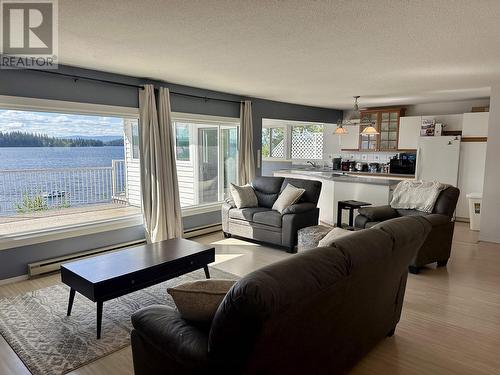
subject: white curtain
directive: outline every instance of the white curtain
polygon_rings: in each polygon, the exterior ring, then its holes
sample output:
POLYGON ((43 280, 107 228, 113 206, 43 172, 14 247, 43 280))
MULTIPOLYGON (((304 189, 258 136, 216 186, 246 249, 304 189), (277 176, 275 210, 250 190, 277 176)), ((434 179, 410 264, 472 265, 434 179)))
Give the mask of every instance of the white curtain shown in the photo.
POLYGON ((239 173, 238 180, 240 185, 246 184, 252 181, 255 177, 255 157, 253 143, 253 133, 252 110, 252 105, 251 101, 245 101, 241 103, 240 110, 240 118, 239 161, 239 173))
POLYGON ((144 89, 139 91, 140 123, 140 150, 142 200, 145 228, 148 242, 156 242, 182 236, 183 230, 175 158, 175 136, 171 121, 170 98, 168 88, 159 88, 158 111, 156 105, 155 93, 153 85, 145 85, 144 89))

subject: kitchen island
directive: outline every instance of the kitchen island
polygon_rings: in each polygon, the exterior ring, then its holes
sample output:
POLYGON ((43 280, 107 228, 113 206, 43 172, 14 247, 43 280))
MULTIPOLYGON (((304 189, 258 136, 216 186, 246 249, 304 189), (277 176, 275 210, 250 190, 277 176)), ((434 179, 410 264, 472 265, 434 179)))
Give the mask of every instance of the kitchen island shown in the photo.
MULTIPOLYGON (((366 176, 330 171, 321 171, 313 169, 288 169, 274 172, 274 176, 312 180, 316 180, 322 182, 322 188, 318 204, 320 211, 320 222, 329 225, 334 225, 336 222, 338 201, 347 200, 351 199, 368 202, 375 206, 389 204, 392 197, 392 192, 394 188, 401 180, 406 179, 404 176, 400 178, 379 176, 375 177, 366 176)), ((348 212, 343 212, 343 222, 347 222, 348 218, 348 212)))

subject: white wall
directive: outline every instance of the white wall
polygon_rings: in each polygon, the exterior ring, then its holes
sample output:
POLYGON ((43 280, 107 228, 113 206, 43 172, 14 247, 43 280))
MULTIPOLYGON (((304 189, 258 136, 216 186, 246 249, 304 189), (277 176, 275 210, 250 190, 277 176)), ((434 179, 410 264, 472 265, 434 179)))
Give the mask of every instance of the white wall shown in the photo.
POLYGON ((339 144, 339 136, 333 134, 336 128, 336 124, 324 124, 323 150, 323 159, 328 160, 330 155, 334 157, 338 157, 341 151, 341 147, 339 144))
MULTIPOLYGON (((481 98, 481 99, 458 101, 438 102, 409 105, 402 105, 405 109, 406 107, 405 116, 417 116, 436 115, 459 114, 471 112, 472 107, 488 106, 490 102, 489 98, 481 98)), ((344 111, 344 118, 347 118, 351 115, 352 111, 344 111)))
POLYGON ((405 116, 423 115, 435 115, 456 114, 460 114, 464 113, 471 112, 472 107, 488 106, 490 101, 488 97, 483 99, 461 101, 439 102, 410 105, 406 106, 405 116))
POLYGON ((499 218, 500 208, 500 169, 498 165, 500 158, 500 82, 491 87, 489 124, 488 131, 488 138, 486 156, 485 175, 483 193, 480 240, 500 243, 500 222, 499 218))

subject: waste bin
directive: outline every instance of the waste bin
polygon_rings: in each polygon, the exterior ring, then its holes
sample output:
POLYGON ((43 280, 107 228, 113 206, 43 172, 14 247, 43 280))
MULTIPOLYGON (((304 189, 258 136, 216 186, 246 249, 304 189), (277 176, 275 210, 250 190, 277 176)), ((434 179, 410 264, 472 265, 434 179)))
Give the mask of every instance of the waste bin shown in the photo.
POLYGON ((471 230, 479 231, 480 229, 481 206, 482 200, 482 193, 470 193, 465 196, 468 198, 469 202, 470 227, 471 230))

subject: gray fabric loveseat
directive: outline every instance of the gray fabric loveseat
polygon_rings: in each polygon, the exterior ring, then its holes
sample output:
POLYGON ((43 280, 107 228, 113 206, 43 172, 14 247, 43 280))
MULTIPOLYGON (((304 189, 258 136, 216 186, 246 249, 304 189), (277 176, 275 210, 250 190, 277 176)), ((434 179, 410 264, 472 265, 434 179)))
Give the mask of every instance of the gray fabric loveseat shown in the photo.
POLYGON ((295 252, 295 246, 297 242, 297 233, 299 229, 318 224, 319 212, 317 205, 321 189, 321 182, 308 180, 278 177, 258 177, 251 183, 258 200, 258 207, 238 209, 231 200, 227 200, 222 207, 222 227, 226 237, 233 235, 286 247, 288 252, 295 252), (288 184, 305 189, 304 193, 298 203, 294 204, 281 213, 271 209, 280 193, 288 184))

